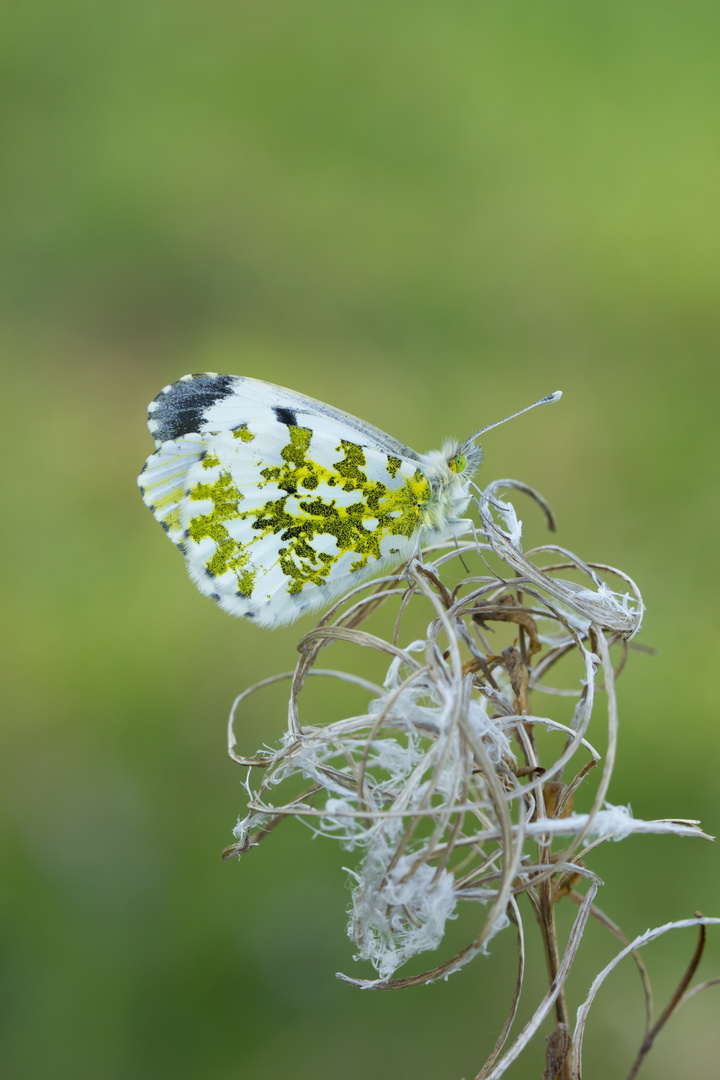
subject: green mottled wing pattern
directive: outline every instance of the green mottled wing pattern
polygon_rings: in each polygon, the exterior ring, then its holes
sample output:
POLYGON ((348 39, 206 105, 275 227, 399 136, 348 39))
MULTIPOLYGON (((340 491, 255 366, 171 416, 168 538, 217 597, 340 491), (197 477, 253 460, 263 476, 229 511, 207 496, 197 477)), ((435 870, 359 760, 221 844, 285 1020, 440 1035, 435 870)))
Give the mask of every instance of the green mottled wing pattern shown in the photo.
POLYGON ((382 568, 409 556, 416 543, 424 510, 434 495, 417 454, 370 425, 303 396, 258 381, 226 376, 191 376, 165 389, 150 409, 150 427, 159 446, 138 478, 145 502, 184 555, 191 578, 203 592, 232 614, 248 617, 267 627, 278 626, 325 604, 382 568))
POLYGON ((387 560, 396 563, 412 551, 418 531, 420 506, 431 496, 428 482, 412 463, 308 428, 270 423, 254 432, 244 429, 253 440, 245 442, 226 432, 217 436, 209 453, 190 470, 182 520, 186 533, 183 548, 190 575, 202 591, 214 597, 223 609, 251 617, 268 626, 282 624, 320 606, 376 572, 387 560))

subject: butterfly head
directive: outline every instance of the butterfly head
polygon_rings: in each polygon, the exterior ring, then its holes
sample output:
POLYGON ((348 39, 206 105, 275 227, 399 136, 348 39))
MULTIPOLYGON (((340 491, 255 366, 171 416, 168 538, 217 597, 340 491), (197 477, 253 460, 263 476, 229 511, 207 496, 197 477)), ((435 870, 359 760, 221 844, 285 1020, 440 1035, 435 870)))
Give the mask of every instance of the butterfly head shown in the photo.
POLYGON ((431 451, 421 456, 424 472, 434 487, 445 488, 458 491, 465 489, 481 462, 483 455, 482 449, 470 440, 462 444, 454 440, 445 443, 440 451, 431 451))
POLYGON ((462 445, 454 441, 445 444, 441 450, 432 451, 420 456, 421 470, 429 484, 431 496, 420 508, 420 516, 427 541, 432 542, 453 535, 464 518, 470 499, 470 483, 482 457, 482 450, 471 442, 462 445))
POLYGON ((480 464, 483 456, 482 450, 471 438, 461 445, 453 444, 443 448, 449 470, 457 477, 461 477, 466 481, 470 479, 480 464))

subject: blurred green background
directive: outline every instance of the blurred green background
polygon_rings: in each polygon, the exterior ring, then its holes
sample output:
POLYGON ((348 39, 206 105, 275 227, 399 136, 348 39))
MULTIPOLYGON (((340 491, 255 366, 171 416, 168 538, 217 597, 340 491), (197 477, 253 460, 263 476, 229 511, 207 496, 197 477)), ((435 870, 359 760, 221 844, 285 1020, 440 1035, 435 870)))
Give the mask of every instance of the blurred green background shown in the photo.
MULTIPOLYGON (((470 1079, 494 1043, 513 988, 512 934, 448 982, 395 994, 366 994, 335 981, 336 970, 364 975, 344 934, 347 856, 291 823, 238 865, 218 858, 243 803, 239 770, 226 759, 224 722, 232 697, 254 679, 293 667, 296 639, 312 622, 271 634, 227 617, 192 589, 181 561, 140 501, 134 479, 151 447, 144 407, 163 385, 189 371, 227 371, 280 382, 360 415, 422 451, 474 430, 559 387, 565 399, 486 436, 482 477, 517 476, 541 489, 559 514, 559 541, 585 558, 619 565, 640 583, 648 608, 644 637, 658 655, 635 654, 620 681, 621 753, 609 797, 644 817, 700 817, 709 833, 720 833, 718 719, 712 680, 719 653, 713 560, 718 538, 718 5, 652 2, 264 0, 263 4, 217 0, 29 0, 5 13, 2 41, 1 297, 3 372, 4 558, 2 780, 3 1074, 13 1080, 228 1080, 239 1077, 470 1079)), ((720 913, 720 873, 714 844, 651 836, 607 847, 592 865, 608 881, 599 903, 631 935, 669 919, 720 913)), ((624 1076, 642 1035, 640 985, 631 970, 616 974, 591 1013, 585 1075, 624 1076)), ((647 1078, 716 1077, 720 1043, 715 990, 683 1008, 644 1067, 647 1078)), ((646 955, 662 1008, 694 947, 688 932, 654 946, 646 955)), ((245 719, 240 742, 248 752, 280 735, 284 717, 281 696, 245 719)), ((573 1009, 615 946, 591 929, 574 983, 573 1009)), ((531 995, 543 993, 542 961, 530 922, 531 995)), ((543 1042, 507 1075, 540 1076, 543 1042)), ((712 934, 705 978, 720 971, 718 933, 712 934)), ((472 937, 477 913, 467 912, 452 943, 472 937)))

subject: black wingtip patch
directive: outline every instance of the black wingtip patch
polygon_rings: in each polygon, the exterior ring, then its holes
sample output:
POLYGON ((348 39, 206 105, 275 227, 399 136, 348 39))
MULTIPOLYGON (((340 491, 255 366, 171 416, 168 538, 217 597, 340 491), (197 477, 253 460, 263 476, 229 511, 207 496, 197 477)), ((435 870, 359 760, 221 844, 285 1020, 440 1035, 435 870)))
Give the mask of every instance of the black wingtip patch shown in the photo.
POLYGON ((152 434, 158 441, 163 442, 179 438, 186 434, 199 431, 206 410, 216 403, 234 392, 237 378, 229 375, 217 375, 202 373, 178 380, 165 390, 155 399, 149 412, 152 434))
POLYGON ((293 426, 297 426, 297 420, 295 412, 291 408, 277 406, 277 407, 272 408, 278 422, 284 424, 289 427, 293 426))

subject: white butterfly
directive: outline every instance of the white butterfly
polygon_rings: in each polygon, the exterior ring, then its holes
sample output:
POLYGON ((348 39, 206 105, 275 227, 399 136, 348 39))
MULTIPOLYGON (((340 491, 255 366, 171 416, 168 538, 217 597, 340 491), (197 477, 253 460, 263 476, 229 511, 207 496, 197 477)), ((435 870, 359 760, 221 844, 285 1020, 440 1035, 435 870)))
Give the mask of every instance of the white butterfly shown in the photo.
MULTIPOLYGON (((190 576, 202 592, 232 614, 247 617, 266 627, 276 627, 325 605, 385 567, 408 559, 419 545, 449 540, 468 524, 463 517, 470 500, 470 482, 483 454, 475 441, 488 427, 461 443, 448 443, 439 451, 420 454, 358 418, 293 391, 251 378, 206 373, 186 376, 164 388, 148 409, 148 426, 158 448, 148 459, 138 480, 145 503, 185 557, 190 576)), ((558 399, 559 392, 535 404, 558 399)))

